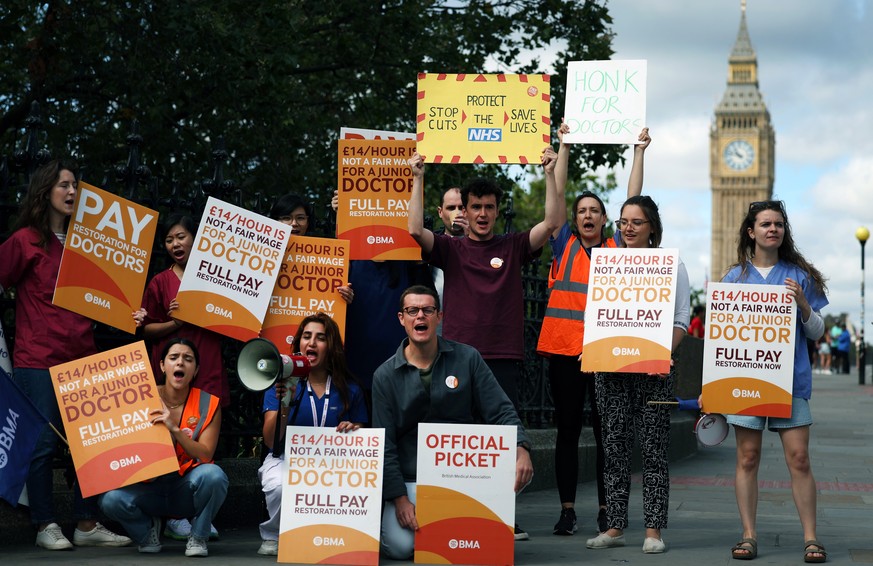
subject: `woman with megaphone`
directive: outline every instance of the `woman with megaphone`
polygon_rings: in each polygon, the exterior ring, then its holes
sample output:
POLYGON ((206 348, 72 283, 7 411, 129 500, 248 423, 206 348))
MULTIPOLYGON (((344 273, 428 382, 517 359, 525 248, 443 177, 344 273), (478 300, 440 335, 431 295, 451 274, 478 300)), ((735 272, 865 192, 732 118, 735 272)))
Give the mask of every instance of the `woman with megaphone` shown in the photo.
MULTIPOLYGON (((368 421, 368 417, 363 392, 348 369, 339 328, 327 314, 319 312, 304 319, 299 326, 293 340, 294 347, 310 362, 310 373, 292 388, 287 425, 321 427, 335 427, 338 432, 355 431, 368 421)), ((257 554, 276 556, 278 552, 282 479, 283 438, 275 432, 287 386, 285 381, 280 380, 264 394, 264 417, 263 436, 265 444, 272 450, 258 471, 270 519, 260 524, 262 543, 257 554)))
POLYGON ((180 469, 150 480, 110 491, 99 498, 100 507, 107 516, 123 525, 142 553, 157 553, 161 551, 160 530, 162 516, 180 516, 191 517, 191 532, 188 538, 185 556, 208 556, 207 541, 210 536, 211 522, 217 514, 226 497, 229 480, 223 470, 213 462, 221 425, 221 409, 218 397, 190 385, 199 371, 200 359, 196 346, 189 340, 177 337, 169 340, 162 351, 160 365, 165 383, 158 388, 163 406, 150 414, 151 425, 163 424, 172 438, 180 469))

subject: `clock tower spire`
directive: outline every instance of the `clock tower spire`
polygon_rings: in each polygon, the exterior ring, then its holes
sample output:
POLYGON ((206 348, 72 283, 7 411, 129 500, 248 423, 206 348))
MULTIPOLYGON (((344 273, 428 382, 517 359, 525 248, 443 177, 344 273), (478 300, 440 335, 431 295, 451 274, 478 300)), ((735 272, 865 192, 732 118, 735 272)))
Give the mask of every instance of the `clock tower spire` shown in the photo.
POLYGON ((712 210, 711 279, 717 282, 732 263, 736 262, 737 230, 748 209, 749 203, 771 199, 774 180, 775 160, 775 136, 769 113, 758 87, 758 71, 756 54, 752 46, 746 22, 746 1, 742 0, 740 25, 736 40, 728 60, 727 88, 716 109, 710 133, 710 170, 712 194, 712 210))

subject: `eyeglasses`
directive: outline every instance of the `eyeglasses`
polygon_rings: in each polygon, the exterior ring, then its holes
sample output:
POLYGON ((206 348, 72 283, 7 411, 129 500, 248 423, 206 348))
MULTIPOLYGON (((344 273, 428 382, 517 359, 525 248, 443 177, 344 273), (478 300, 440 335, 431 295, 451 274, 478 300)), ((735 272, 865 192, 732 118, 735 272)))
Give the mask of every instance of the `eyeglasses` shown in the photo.
POLYGON ((639 228, 650 222, 646 220, 635 219, 631 220, 624 219, 620 219, 615 222, 616 226, 620 229, 624 229, 629 223, 631 225, 635 228, 639 228))
POLYGON ((298 224, 302 224, 308 222, 308 215, 302 215, 292 216, 281 216, 277 219, 281 222, 286 223, 290 223, 292 222, 298 224))
POLYGON ((748 213, 756 213, 762 210, 775 210, 781 213, 785 216, 784 203, 780 200, 772 200, 768 201, 759 201, 750 203, 748 213))
POLYGON ((437 308, 433 306, 419 307, 414 307, 406 307, 402 309, 408 316, 414 317, 418 315, 420 311, 424 313, 424 315, 428 317, 433 316, 437 312, 437 308))

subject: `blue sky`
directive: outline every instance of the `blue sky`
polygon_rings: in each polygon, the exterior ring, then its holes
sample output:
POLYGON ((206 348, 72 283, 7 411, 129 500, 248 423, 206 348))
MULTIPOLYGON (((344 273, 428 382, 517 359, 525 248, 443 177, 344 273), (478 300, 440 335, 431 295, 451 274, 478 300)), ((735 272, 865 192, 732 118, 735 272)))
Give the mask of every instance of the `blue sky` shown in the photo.
MULTIPOLYGON (((774 196, 784 200, 799 248, 828 278, 830 306, 823 313, 847 313, 856 325, 860 314, 860 246, 854 235, 860 225, 873 230, 873 40, 870 6, 863 0, 796 0, 781 2, 749 0, 746 13, 749 34, 758 58, 759 85, 776 131, 776 166, 774 196)), ((648 59, 647 115, 653 142, 646 155, 645 191, 659 202, 665 221, 664 247, 678 247, 688 268, 692 286, 700 289, 710 268, 710 228, 709 131, 714 109, 726 87, 728 57, 735 41, 740 22, 740 0, 659 0, 655 2, 611 0, 608 5, 613 19, 615 59, 648 59)), ((873 289, 868 293, 866 325, 872 335, 873 289)), ((625 186, 632 153, 628 152, 628 168, 617 171, 620 188, 625 186)), ((610 218, 616 218, 621 195, 615 195, 609 208, 610 218)), ((868 271, 873 272, 873 243, 867 251, 868 271)))

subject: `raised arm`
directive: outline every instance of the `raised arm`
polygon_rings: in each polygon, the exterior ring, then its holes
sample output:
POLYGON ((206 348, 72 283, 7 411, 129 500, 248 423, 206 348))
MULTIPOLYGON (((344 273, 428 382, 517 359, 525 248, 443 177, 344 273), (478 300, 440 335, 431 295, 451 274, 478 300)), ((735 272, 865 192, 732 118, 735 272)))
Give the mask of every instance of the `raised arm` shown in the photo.
POLYGON ((651 142, 648 128, 643 128, 638 138, 642 143, 634 145, 634 154, 631 172, 628 183, 627 198, 640 195, 643 187, 644 169, 644 159, 645 151, 651 142))
MULTIPOLYGON (((557 161, 555 168, 556 198, 558 203, 563 207, 566 200, 565 195, 568 176, 569 146, 563 143, 563 135, 569 132, 569 126, 562 122, 558 130, 557 134, 559 141, 559 147, 557 161)), ((557 237, 563 225, 563 221, 552 233, 552 237, 557 237)))
POLYGON ((408 161, 413 173, 413 185, 408 212, 408 231, 420 246, 425 253, 430 253, 434 245, 434 233, 424 227, 424 211, 423 186, 424 164, 422 156, 416 151, 412 157, 408 161))
POLYGON ((544 219, 532 228, 529 235, 531 250, 537 250, 544 246, 550 235, 560 228, 566 217, 565 204, 562 199, 558 202, 555 172, 558 156, 551 146, 547 146, 542 153, 541 161, 545 172, 546 189, 544 219))

